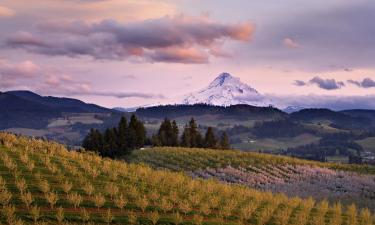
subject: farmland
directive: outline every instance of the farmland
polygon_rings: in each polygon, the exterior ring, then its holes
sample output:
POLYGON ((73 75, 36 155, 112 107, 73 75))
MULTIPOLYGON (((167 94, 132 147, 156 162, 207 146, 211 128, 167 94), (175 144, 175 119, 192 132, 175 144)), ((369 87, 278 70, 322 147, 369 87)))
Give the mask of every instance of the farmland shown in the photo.
POLYGON ((151 149, 135 152, 132 157, 133 162, 144 162, 156 168, 166 168, 173 171, 185 171, 193 177, 196 177, 208 179, 213 178, 228 183, 241 184, 264 191, 271 191, 275 193, 282 193, 292 197, 296 196, 306 198, 310 196, 320 200, 327 199, 331 202, 340 202, 348 204, 355 203, 360 206, 375 209, 375 204, 374 200, 375 196, 375 168, 372 166, 354 165, 334 163, 325 163, 310 161, 287 157, 248 152, 211 150, 174 148, 159 148, 157 149, 151 149))
POLYGON ((324 220, 332 224, 371 224, 373 219, 369 210, 357 208, 354 204, 348 205, 330 204, 326 201, 316 201, 311 198, 289 198, 283 194, 273 194, 269 192, 262 192, 240 185, 230 185, 211 180, 193 179, 181 173, 162 170, 155 170, 148 166, 136 164, 129 164, 118 161, 102 158, 92 153, 69 152, 61 145, 55 143, 16 137, 10 134, 0 133, 1 152, 0 175, 0 202, 2 210, 1 222, 9 224, 69 224, 73 223, 82 224, 236 224, 324 224, 324 220))

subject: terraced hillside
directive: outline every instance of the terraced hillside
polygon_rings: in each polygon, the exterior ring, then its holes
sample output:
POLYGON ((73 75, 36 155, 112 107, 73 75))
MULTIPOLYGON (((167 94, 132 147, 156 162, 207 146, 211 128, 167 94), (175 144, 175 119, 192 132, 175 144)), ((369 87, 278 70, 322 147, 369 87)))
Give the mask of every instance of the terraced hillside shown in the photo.
POLYGON ((248 153, 237 151, 228 151, 200 149, 166 148, 158 148, 139 151, 133 154, 132 159, 133 162, 143 162, 157 168, 166 168, 173 171, 186 171, 193 177, 198 177, 207 179, 214 178, 229 183, 241 184, 264 191, 271 191, 275 193, 283 193, 290 197, 298 196, 304 198, 311 196, 320 200, 327 199, 331 202, 339 202, 347 204, 355 203, 362 207, 367 207, 373 210, 375 209, 375 167, 370 166, 327 163, 322 163, 287 157, 270 155, 255 153, 248 153))
POLYGON ((326 224, 372 224, 373 216, 368 209, 357 209, 355 205, 345 206, 339 204, 329 205, 327 201, 317 202, 313 199, 289 198, 282 194, 275 195, 270 192, 262 192, 239 185, 229 185, 211 180, 193 179, 181 173, 156 170, 144 165, 130 164, 102 158, 94 154, 87 153, 69 152, 59 144, 16 137, 10 134, 0 133, 0 187, 1 223, 12 224, 148 224, 260 224, 326 224))

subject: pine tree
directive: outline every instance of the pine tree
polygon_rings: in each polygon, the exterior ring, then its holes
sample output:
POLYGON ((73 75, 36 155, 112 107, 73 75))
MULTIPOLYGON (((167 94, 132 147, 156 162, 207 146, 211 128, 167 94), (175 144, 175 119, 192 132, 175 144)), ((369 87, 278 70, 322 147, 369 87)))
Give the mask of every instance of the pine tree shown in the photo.
POLYGON ((103 151, 102 155, 109 156, 113 155, 118 149, 117 138, 117 133, 116 128, 109 128, 108 130, 107 128, 104 134, 104 140, 103 147, 104 151, 103 151))
POLYGON ((179 130, 177 124, 175 120, 173 120, 172 125, 172 146, 178 146, 179 144, 178 138, 179 136, 179 130))
POLYGON ((181 146, 186 147, 191 147, 191 141, 190 128, 186 125, 182 134, 181 139, 181 146))
POLYGON ((163 122, 161 124, 158 133, 158 138, 160 142, 161 146, 172 146, 172 125, 169 119, 165 118, 163 122))
POLYGON ((201 141, 201 137, 199 137, 199 132, 197 128, 197 125, 194 119, 195 118, 191 118, 190 122, 189 120, 190 138, 191 136, 190 142, 190 146, 193 147, 199 147, 200 143, 197 143, 201 141))
POLYGON ((162 146, 160 141, 158 137, 158 135, 154 135, 156 134, 152 135, 152 144, 154 147, 158 146, 162 146))
POLYGON ((125 117, 121 117, 120 121, 118 125, 118 133, 117 140, 118 150, 119 154, 126 154, 128 150, 128 125, 127 121, 125 117))
POLYGON ((102 150, 103 146, 103 139, 101 133, 96 129, 91 129, 89 133, 85 138, 83 141, 82 145, 85 149, 98 152, 102 150))
POLYGON ((222 137, 221 135, 220 146, 222 149, 230 149, 229 137, 228 136, 226 132, 223 132, 222 137))
POLYGON ((137 119, 136 120, 135 126, 136 140, 135 147, 138 148, 140 148, 144 146, 146 139, 146 130, 143 123, 137 119))
POLYGON ((135 115, 133 114, 130 119, 129 125, 128 128, 127 146, 129 151, 125 154, 128 154, 129 153, 131 149, 135 149, 137 144, 137 131, 136 133, 137 125, 138 121, 135 115))
POLYGON ((207 148, 216 148, 217 146, 217 141, 212 127, 208 127, 207 131, 205 135, 205 139, 204 143, 205 142, 204 146, 207 148))

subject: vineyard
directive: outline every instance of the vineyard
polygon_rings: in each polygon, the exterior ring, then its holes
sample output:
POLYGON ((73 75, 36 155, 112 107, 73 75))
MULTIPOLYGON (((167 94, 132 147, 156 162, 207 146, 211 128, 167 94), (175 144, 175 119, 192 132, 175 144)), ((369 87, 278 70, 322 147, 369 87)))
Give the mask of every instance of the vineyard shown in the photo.
POLYGON ((144 162, 156 168, 166 168, 173 171, 185 171, 193 177, 205 178, 206 179, 214 178, 227 183, 232 183, 245 185, 263 191, 270 191, 274 193, 283 193, 290 197, 298 196, 304 198, 311 196, 318 200, 322 200, 326 199, 333 203, 339 201, 346 204, 354 203, 361 207, 365 207, 375 210, 375 182, 374 167, 343 164, 325 163, 303 160, 288 157, 235 151, 227 151, 175 148, 160 148, 140 151, 133 154, 132 159, 133 162, 144 162))
POLYGON ((289 224, 304 225, 338 224, 353 225, 364 225, 373 224, 374 217, 369 210, 364 208, 360 209, 353 204, 343 206, 339 203, 331 204, 326 200, 316 201, 311 198, 290 198, 283 194, 273 194, 269 192, 263 192, 240 185, 229 185, 214 180, 194 179, 181 173, 162 170, 155 170, 147 166, 139 164, 129 164, 118 161, 102 158, 92 153, 69 152, 61 145, 55 143, 29 139, 0 132, 0 186, 1 224, 17 225, 28 224, 153 224, 193 224, 197 225, 206 224, 232 224, 283 225, 289 224))

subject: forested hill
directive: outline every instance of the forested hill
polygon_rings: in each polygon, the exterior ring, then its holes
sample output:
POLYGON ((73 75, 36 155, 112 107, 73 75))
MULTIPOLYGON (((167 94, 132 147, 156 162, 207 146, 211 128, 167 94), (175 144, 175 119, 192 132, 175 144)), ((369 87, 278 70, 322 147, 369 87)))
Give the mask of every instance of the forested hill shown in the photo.
POLYGON ((166 118, 164 117, 172 118, 188 116, 194 117, 195 116, 200 116, 205 114, 216 115, 220 115, 228 117, 246 118, 251 117, 286 117, 288 114, 274 107, 259 107, 248 105, 233 105, 225 107, 223 106, 218 106, 203 104, 197 104, 193 105, 173 105, 157 106, 145 108, 140 108, 136 110, 136 114, 142 117, 159 118, 166 118))
POLYGON ((47 96, 41 96, 29 91, 12 91, 0 93, 0 129, 15 128, 20 127, 34 129, 41 129, 46 127, 51 119, 61 117, 63 113, 114 113, 114 111, 94 104, 88 104, 76 99, 47 96))

